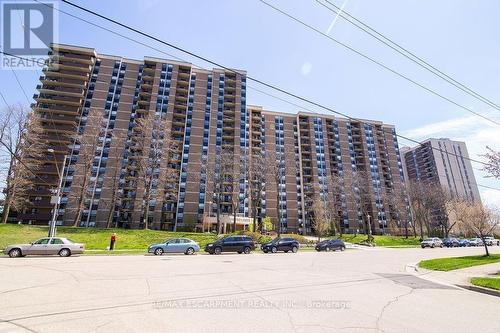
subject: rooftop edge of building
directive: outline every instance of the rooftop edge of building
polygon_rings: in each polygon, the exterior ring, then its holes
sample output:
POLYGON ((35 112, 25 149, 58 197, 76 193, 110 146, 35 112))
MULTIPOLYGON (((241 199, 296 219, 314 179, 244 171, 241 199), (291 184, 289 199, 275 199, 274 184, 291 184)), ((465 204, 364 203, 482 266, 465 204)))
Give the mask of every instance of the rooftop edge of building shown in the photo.
POLYGON ((178 65, 188 66, 192 67, 195 71, 209 73, 213 71, 218 72, 232 72, 236 73, 240 75, 246 75, 247 72, 244 70, 229 68, 228 69, 215 67, 211 70, 199 67, 194 65, 190 62, 149 56, 144 56, 144 59, 142 60, 124 57, 115 55, 103 54, 98 53, 95 48, 59 43, 51 43, 50 48, 54 50, 64 50, 73 52, 77 53, 86 54, 96 57, 96 58, 101 57, 109 59, 124 60, 128 62, 140 64, 147 62, 166 63, 170 63, 178 65))
MULTIPOLYGON (((249 104, 246 108, 253 110, 260 110, 263 114, 278 115, 295 117, 299 116, 318 117, 322 117, 332 119, 337 119, 347 121, 349 121, 349 118, 328 114, 317 113, 304 111, 298 111, 293 113, 291 112, 278 111, 265 109, 263 106, 249 104)), ((381 125, 386 127, 395 128, 395 125, 385 123, 381 121, 375 120, 363 119, 358 119, 352 120, 358 122, 367 123, 381 125)))

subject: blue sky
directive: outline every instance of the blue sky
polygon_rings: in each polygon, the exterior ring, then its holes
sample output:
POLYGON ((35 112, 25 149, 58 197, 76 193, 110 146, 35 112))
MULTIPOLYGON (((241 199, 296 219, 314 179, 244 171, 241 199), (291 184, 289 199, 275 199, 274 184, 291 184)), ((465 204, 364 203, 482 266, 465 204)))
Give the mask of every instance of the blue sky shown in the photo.
MULTIPOLYGON (((356 117, 381 120, 396 125, 398 132, 419 140, 429 137, 449 137, 468 142, 470 157, 480 158, 486 144, 500 150, 500 128, 485 121, 403 80, 277 13, 257 0, 109 1, 88 0, 75 2, 153 34, 161 38, 230 67, 246 70, 249 75, 311 99, 356 117)), ((453 0, 444 1, 418 0, 347 0, 345 10, 404 46, 440 69, 494 101, 500 103, 500 45, 498 41, 500 2, 453 0)), ((456 101, 500 122, 500 111, 494 110, 442 81, 376 41, 339 18, 330 31, 330 36, 340 40, 456 101)), ((59 42, 94 47, 100 53, 114 54, 141 59, 145 55, 169 58, 144 46, 140 46, 60 13, 59 42)), ((335 15, 312 0, 288 1, 266 0, 326 33, 335 15)), ((9 103, 26 102, 11 72, 2 70, 0 74, 0 89, 9 103)), ((297 112, 299 108, 249 89, 247 101, 274 110, 297 112)), ((17 75, 31 99, 39 73, 32 71, 18 71, 17 75)), ((162 45, 143 40, 149 44, 203 67, 213 67, 162 45)), ((480 189, 484 200, 500 207, 500 191, 480 189)), ((479 183, 500 188, 500 182, 483 178, 484 174, 476 169, 476 179, 479 183)), ((60 9, 94 21, 95 19, 60 3, 60 9)), ((332 0, 341 7, 346 0, 332 0)), ((101 21, 105 26, 117 29, 101 21)), ((318 112, 324 111, 307 106, 318 112)), ((126 36, 131 33, 121 30, 126 36)))

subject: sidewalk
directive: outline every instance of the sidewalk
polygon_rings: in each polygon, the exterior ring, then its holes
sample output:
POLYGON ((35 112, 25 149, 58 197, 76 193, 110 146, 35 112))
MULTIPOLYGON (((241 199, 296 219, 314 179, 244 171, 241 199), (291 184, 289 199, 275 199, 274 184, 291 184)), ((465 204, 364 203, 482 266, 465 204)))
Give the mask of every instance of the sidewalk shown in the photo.
POLYGON ((446 271, 436 271, 418 267, 417 264, 406 265, 409 270, 415 269, 413 273, 418 272, 419 276, 430 281, 447 285, 456 286, 467 289, 477 291, 488 291, 487 293, 500 296, 500 293, 494 290, 475 286, 470 283, 470 279, 473 277, 493 277, 495 273, 500 272, 500 263, 492 263, 494 264, 481 265, 460 269, 444 272, 446 271))

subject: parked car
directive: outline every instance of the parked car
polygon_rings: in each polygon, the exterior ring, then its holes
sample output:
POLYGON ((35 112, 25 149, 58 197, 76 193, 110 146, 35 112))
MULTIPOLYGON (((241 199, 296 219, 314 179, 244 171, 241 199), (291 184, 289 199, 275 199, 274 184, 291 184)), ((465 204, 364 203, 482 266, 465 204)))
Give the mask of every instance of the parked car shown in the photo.
POLYGON ((164 253, 183 253, 187 255, 191 255, 200 250, 199 244, 192 240, 187 238, 175 238, 167 240, 163 243, 153 244, 148 247, 148 253, 152 253, 156 255, 161 255, 164 253))
POLYGON ((469 240, 470 246, 482 246, 484 245, 483 241, 479 238, 472 238, 470 239, 469 240))
POLYGON ((428 238, 422 241, 421 243, 421 247, 424 248, 428 247, 432 248, 437 247, 443 247, 443 243, 440 238, 434 237, 430 238, 428 238))
POLYGON ((495 237, 487 236, 489 237, 485 237, 484 242, 485 240, 486 245, 491 246, 495 245, 500 246, 500 240, 498 239, 493 238, 495 237))
POLYGON ((459 246, 462 247, 470 247, 471 245, 470 246, 470 242, 469 240, 464 238, 465 239, 460 239, 459 242, 459 246))
POLYGON ((443 240, 443 242, 444 246, 449 247, 458 247, 460 246, 459 241, 457 238, 447 238, 443 240))
POLYGON ((217 242, 207 244, 204 251, 210 254, 220 254, 223 252, 236 252, 240 254, 243 253, 248 254, 255 249, 255 244, 252 238, 248 236, 229 236, 216 241, 217 242))
POLYGON ((262 252, 266 253, 270 252, 275 253, 279 251, 283 251, 286 253, 290 251, 294 252, 295 254, 298 250, 300 246, 298 241, 292 238, 282 238, 278 237, 276 238, 270 242, 266 243, 261 246, 262 252))
POLYGON ((344 242, 340 239, 331 239, 329 240, 324 240, 317 243, 315 247, 316 251, 320 252, 321 251, 331 251, 331 250, 335 251, 337 250, 344 251, 346 247, 344 242))
POLYGON ((73 254, 82 254, 84 251, 84 244, 74 242, 66 238, 54 237, 49 237, 40 239, 29 244, 21 244, 9 245, 4 249, 4 253, 9 255, 11 257, 23 257, 27 255, 58 255, 62 257, 67 257, 73 254))

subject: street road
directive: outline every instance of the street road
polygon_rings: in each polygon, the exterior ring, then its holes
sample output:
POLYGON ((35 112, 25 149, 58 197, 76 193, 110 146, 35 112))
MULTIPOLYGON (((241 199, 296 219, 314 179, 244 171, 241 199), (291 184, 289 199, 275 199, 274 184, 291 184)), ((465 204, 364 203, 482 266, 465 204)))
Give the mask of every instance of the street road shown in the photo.
MULTIPOLYGON (((425 249, 392 249, 379 248, 325 253, 305 252, 282 254, 225 254, 221 255, 119 256, 75 256, 67 258, 52 257, 0 258, 0 332, 150 332, 367 332, 500 332, 500 298, 426 280, 424 272, 418 272, 408 266, 425 258, 482 254, 483 248, 425 249)), ((492 252, 500 254, 500 247, 491 247, 492 252)))

